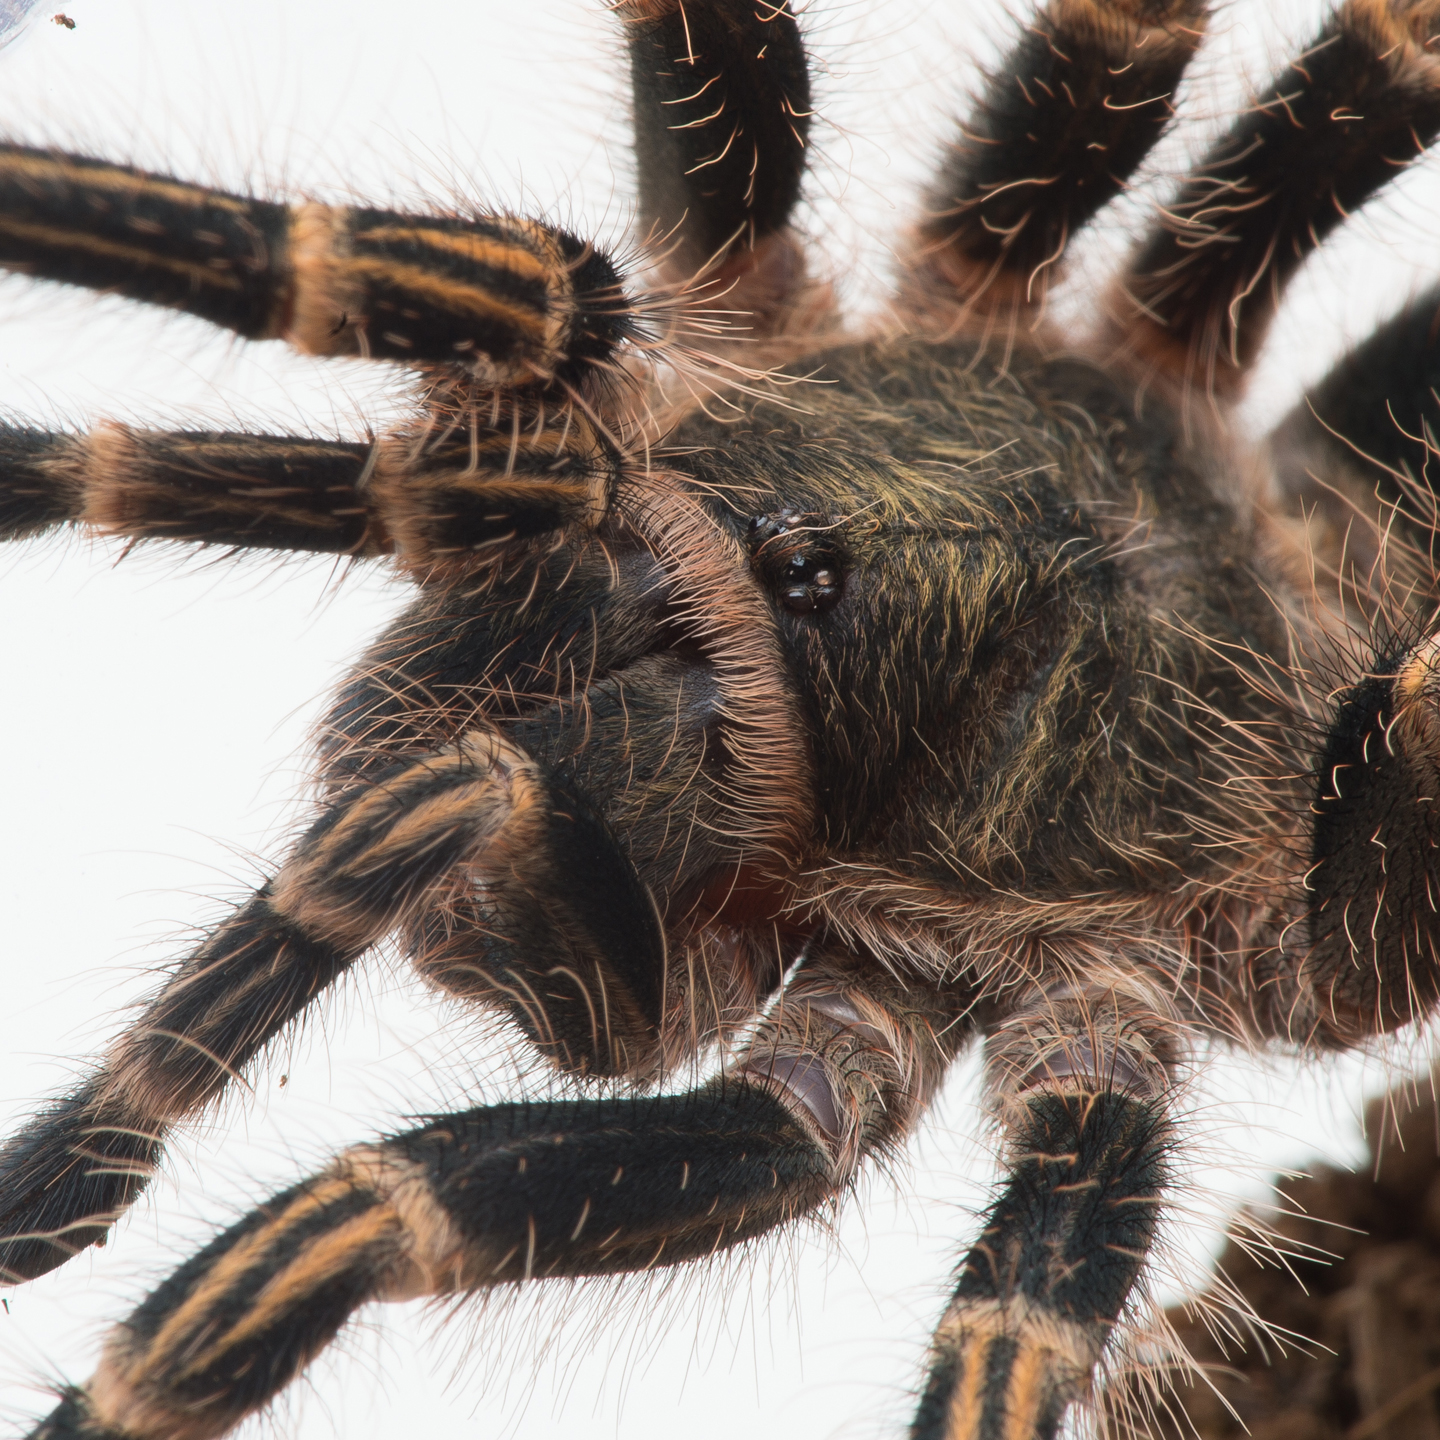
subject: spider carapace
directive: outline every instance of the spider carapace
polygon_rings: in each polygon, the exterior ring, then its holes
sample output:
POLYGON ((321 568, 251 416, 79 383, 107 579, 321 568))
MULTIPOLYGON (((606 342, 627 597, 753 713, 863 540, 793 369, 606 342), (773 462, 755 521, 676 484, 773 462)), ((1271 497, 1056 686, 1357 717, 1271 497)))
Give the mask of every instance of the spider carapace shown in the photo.
POLYGON ((794 15, 741 0, 620 0, 633 74, 645 290, 584 239, 512 214, 432 215, 243 198, 81 155, 0 148, 0 264, 189 311, 243 335, 406 366, 419 379, 413 422, 369 442, 211 432, 0 430, 0 530, 16 538, 70 523, 131 540, 326 553, 395 566, 418 594, 340 688, 320 737, 316 817, 255 893, 184 958, 90 1076, 0 1151, 0 1274, 25 1280, 101 1240, 160 1163, 162 1144, 370 948, 391 940, 446 994, 503 1012, 588 1097, 448 1113, 346 1152, 214 1238, 114 1329, 89 1383, 64 1390, 34 1436, 185 1440, 221 1435, 269 1401, 369 1302, 694 1262, 834 1203, 870 1155, 899 1146, 958 1051, 982 1037, 1007 1174, 939 1322, 911 1433, 920 1440, 1049 1437, 1119 1357, 1171 1174, 1177 1076, 1202 1041, 1344 1048, 1428 1014, 1440 988, 1435 948, 1440 720, 1426 431, 1436 413, 1438 291, 1410 305, 1341 364, 1256 451, 1233 439, 1232 408, 1287 279, 1321 238, 1440 130, 1440 4, 1349 0, 1209 152, 1123 263, 1086 325, 1061 334, 1044 312, 1069 237, 1121 188, 1172 117, 1171 97, 1206 28, 1204 0, 1054 0, 1028 20, 951 143, 899 255, 900 282, 884 323, 847 333, 793 230, 812 106, 794 15))

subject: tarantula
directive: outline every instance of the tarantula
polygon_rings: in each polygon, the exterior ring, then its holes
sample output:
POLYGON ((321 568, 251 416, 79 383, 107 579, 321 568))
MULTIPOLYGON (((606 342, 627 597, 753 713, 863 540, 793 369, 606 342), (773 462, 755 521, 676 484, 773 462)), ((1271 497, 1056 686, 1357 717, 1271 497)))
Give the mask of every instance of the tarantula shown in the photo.
POLYGON ((863 337, 844 332, 791 227, 811 111, 804 48, 789 8, 626 0, 648 290, 585 238, 513 214, 431 215, 233 196, 91 157, 0 146, 0 265, 184 310, 247 336, 407 365, 421 386, 414 419, 371 442, 104 426, 85 436, 0 427, 0 529, 14 539, 73 523, 125 538, 383 560, 418 590, 337 693, 319 743, 315 819, 256 892, 184 959, 95 1070, 0 1150, 0 1275, 25 1280, 100 1242, 156 1169, 168 1130, 201 1109, 372 947, 390 940, 450 997, 506 1014, 557 1071, 598 1085, 589 1098, 471 1108, 354 1147, 217 1236, 116 1328, 88 1385, 66 1389, 36 1436, 217 1436, 271 1401, 367 1300, 453 1295, 545 1277, 611 1274, 696 1261, 832 1204, 868 1157, 899 1147, 958 1051, 982 1036, 1008 1173, 937 1327, 914 1436, 1053 1435, 1113 1345, 1153 1240, 1172 1165, 1174 1079, 1194 1047, 1215 1037, 1339 1050, 1427 1014, 1436 998, 1434 512, 1425 475, 1440 293, 1409 306, 1338 367, 1255 455, 1238 449, 1228 419, 1286 280, 1325 233, 1440 132, 1440 4, 1349 0, 1211 151, 1125 262, 1083 332, 1053 329, 1044 300, 1070 238, 1125 182, 1172 117, 1169 99, 1206 29, 1203 0, 1055 0, 1031 18, 953 142, 911 234, 892 316, 863 337), (710 357, 700 400, 676 381, 698 350, 710 357), (719 1062, 698 1088, 672 1083, 707 1053, 719 1062))

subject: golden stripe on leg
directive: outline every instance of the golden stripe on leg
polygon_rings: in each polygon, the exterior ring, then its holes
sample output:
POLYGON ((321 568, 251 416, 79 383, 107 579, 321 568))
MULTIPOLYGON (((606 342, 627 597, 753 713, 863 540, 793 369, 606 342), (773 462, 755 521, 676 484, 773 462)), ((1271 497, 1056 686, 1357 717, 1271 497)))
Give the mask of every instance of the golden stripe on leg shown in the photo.
POLYGON ((1070 1404, 1088 1396, 1093 1373, 1146 1260, 1156 1227, 1172 1135, 1164 1101, 1171 1058, 1155 1015, 1117 994, 1058 987, 1036 1008, 1013 1016, 991 1034, 991 1069, 1007 1082, 1008 1181, 962 1266, 951 1302, 933 1343, 930 1375, 912 1426, 912 1440, 1052 1440, 1070 1404))
POLYGON ((633 311, 614 268, 598 250, 562 230, 514 215, 419 216, 390 211, 307 203, 298 206, 217 192, 90 157, 49 153, 0 144, 0 267, 186 311, 251 339, 284 338, 310 353, 386 358, 416 365, 451 365, 496 386, 582 385, 595 365, 605 365, 633 327, 633 311))

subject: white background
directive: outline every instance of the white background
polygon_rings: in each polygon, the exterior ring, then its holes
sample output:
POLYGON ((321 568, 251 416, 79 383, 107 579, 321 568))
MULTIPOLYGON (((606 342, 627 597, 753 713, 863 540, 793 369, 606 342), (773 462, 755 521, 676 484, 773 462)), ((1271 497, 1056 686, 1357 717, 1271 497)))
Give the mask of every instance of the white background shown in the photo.
MULTIPOLYGON (((0 804, 0 1133, 69 1083, 190 934, 251 883, 301 811, 306 731, 344 662, 405 598, 378 570, 341 576, 326 562, 215 561, 54 538, 0 555, 0 804)), ((374 0, 66 0, 73 32, 42 19, 0 58, 0 134, 77 148, 233 188, 406 203, 518 205, 622 245, 630 190, 624 70, 609 18, 588 0, 382 4, 374 0)), ((450 1319, 418 1306, 371 1309, 259 1429, 306 1437, 651 1435, 679 1424, 689 1437, 874 1437, 903 1433, 927 1335, 992 1176, 969 1063, 959 1071, 904 1165, 868 1179, 835 1230, 784 1239, 744 1259, 621 1292, 548 1289, 503 1306, 468 1305, 450 1319)), ((162 1175, 108 1245, 8 1297, 0 1318, 0 1426, 48 1409, 43 1384, 89 1374, 102 1331, 187 1251, 271 1190, 314 1168, 330 1150, 416 1113, 515 1093, 519 1080, 471 1024, 379 959, 346 984, 219 1115, 177 1137, 162 1175)), ((244 346, 186 319, 11 278, 0 282, 0 406, 34 421, 79 428, 106 414, 158 425, 209 423, 353 436, 397 413, 402 387, 384 368, 290 358, 279 345, 244 346)), ((806 225, 857 314, 883 293, 889 252, 952 112, 1008 24, 997 0, 815 3, 807 14, 820 112, 806 225)), ((1349 340, 1439 269, 1440 156, 1370 208, 1298 280, 1247 413, 1263 429, 1349 340)), ((1256 1190, 1271 1167, 1357 1153, 1356 1097, 1419 1052, 1415 1041, 1384 1059, 1319 1068, 1219 1057, 1196 1092, 1189 1125, 1205 1146, 1193 1208, 1256 1190)), ((1197 130, 1165 147, 1150 171, 1162 179, 1316 22, 1313 5, 1235 2, 1186 90, 1197 130)), ((1153 185, 1110 211, 1085 243, 1062 303, 1078 308, 1157 191, 1153 185)), ((1217 1235, 1212 1215, 1177 1225, 1177 1268, 1192 1274, 1217 1235)))

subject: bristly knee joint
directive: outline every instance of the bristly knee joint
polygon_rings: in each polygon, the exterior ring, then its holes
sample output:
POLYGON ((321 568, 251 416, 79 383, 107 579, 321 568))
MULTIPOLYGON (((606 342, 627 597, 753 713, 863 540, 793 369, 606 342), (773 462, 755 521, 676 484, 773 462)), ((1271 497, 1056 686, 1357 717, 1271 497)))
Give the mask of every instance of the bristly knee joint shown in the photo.
POLYGON ((931 1092, 948 1057, 938 1042, 934 1017, 905 1014, 836 988, 785 994, 739 1062, 737 1074, 772 1091, 830 1153, 838 1173, 852 1172, 860 1157, 900 1135, 931 1092))
POLYGON ((1052 988, 1038 1004, 1009 1018, 992 1036, 989 1061, 993 1085, 1003 1107, 1042 1090, 1111 1091, 1151 1100, 1168 1092, 1176 1058, 1169 1040, 1175 1029, 1164 1002, 1154 995, 1135 993, 1136 987, 1082 986, 1065 983, 1052 988))

